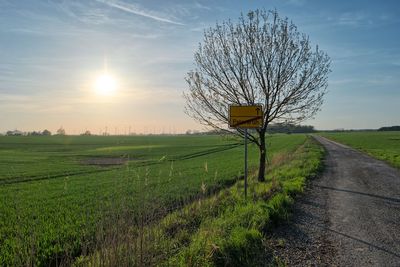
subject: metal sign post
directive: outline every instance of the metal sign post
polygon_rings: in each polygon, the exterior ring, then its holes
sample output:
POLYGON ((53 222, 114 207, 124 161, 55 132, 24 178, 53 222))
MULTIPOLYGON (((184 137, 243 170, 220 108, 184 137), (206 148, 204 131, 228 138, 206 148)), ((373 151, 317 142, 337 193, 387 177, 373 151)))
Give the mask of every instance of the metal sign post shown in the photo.
POLYGON ((229 108, 229 127, 233 128, 237 128, 244 129, 244 143, 245 147, 244 178, 244 184, 245 198, 247 198, 247 188, 248 186, 247 175, 248 172, 247 159, 248 150, 247 152, 248 135, 248 129, 251 128, 255 129, 263 127, 263 114, 262 105, 244 106, 231 105, 229 108))
POLYGON ((245 148, 245 154, 244 171, 244 185, 245 195, 245 199, 247 199, 247 127, 245 130, 244 142, 245 148))

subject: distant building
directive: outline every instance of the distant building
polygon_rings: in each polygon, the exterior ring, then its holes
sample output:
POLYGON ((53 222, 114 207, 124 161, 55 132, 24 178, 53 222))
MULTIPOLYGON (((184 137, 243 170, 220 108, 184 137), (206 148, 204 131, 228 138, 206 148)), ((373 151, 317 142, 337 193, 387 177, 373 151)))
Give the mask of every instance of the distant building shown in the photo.
POLYGON ((25 133, 21 131, 17 130, 12 130, 14 131, 7 131, 6 134, 8 136, 21 136, 25 135, 25 133))

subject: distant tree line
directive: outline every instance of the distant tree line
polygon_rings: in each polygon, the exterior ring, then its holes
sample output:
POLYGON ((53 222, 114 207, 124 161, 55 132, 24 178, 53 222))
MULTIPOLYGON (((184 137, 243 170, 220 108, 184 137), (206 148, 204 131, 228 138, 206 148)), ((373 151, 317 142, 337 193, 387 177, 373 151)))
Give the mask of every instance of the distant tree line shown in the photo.
MULTIPOLYGON (((270 125, 268 130, 267 132, 271 134, 276 133, 312 133, 317 131, 314 128, 314 126, 308 125, 299 125, 287 123, 277 123, 279 124, 274 124, 270 125)), ((187 130, 185 134, 188 135, 192 134, 201 135, 228 135, 231 133, 228 133, 224 130, 217 129, 213 129, 211 130, 202 132, 193 130, 187 130)), ((249 132, 255 131, 251 129, 250 128, 249 132)))
POLYGON ((6 134, 8 136, 20 136, 25 135, 25 133, 18 130, 15 130, 11 131, 7 131, 6 134))
POLYGON ((400 126, 391 126, 387 127, 382 127, 377 130, 379 131, 400 131, 400 126))
POLYGON ((283 123, 278 123, 280 124, 276 124, 270 125, 268 129, 267 130, 268 133, 311 133, 315 132, 314 126, 308 125, 298 125, 287 123, 289 124, 283 123))
MULTIPOLYGON (((51 136, 52 134, 52 132, 46 129, 42 131, 29 131, 25 132, 18 130, 11 130, 7 131, 5 135, 8 136, 51 136)), ((61 127, 56 131, 56 135, 66 135, 66 131, 61 127)), ((87 134, 87 132, 91 133, 88 131, 87 131, 84 133, 87 134)))
POLYGON ((88 130, 87 130, 83 133, 79 135, 84 136, 91 136, 92 135, 90 131, 88 130))
POLYGON ((192 130, 188 129, 185 133, 187 135, 192 135, 190 134, 196 135, 201 134, 201 132, 197 130, 192 130))
POLYGON ((6 134, 8 136, 50 136, 52 134, 49 130, 45 129, 46 130, 40 131, 23 132, 18 130, 7 131, 6 134))
POLYGON ((213 129, 208 131, 190 130, 188 130, 184 133, 187 135, 228 135, 232 134, 223 130, 215 129, 213 129))

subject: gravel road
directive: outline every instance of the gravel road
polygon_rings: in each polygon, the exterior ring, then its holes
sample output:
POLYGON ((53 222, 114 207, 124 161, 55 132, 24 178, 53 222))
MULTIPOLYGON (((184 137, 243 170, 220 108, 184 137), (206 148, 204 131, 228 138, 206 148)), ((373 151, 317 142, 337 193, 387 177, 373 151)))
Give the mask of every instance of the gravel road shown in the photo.
POLYGON ((400 171, 349 147, 343 145, 315 135, 316 140, 320 142, 326 149, 325 168, 322 175, 310 182, 304 195, 298 199, 295 205, 293 217, 289 223, 278 228, 271 238, 271 246, 275 255, 282 259, 289 266, 400 266, 400 171))

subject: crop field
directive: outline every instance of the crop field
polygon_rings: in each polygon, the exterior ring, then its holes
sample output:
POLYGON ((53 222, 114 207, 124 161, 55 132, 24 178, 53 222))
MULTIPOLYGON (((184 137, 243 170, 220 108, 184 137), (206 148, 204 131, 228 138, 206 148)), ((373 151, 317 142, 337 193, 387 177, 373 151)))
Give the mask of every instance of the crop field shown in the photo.
POLYGON ((378 159, 383 160, 388 162, 395 167, 400 168, 400 132, 389 132, 370 131, 366 132, 351 132, 329 133, 321 133, 321 135, 365 152, 374 157, 378 159))
MULTIPOLYGON (((110 228, 122 213, 130 214, 131 224, 139 224, 138 215, 148 214, 147 218, 157 219, 188 202, 205 195, 209 195, 237 181, 243 173, 243 147, 242 140, 217 136, 194 136, 111 136, 107 137, 93 136, 72 136, 0 137, 0 265, 49 265, 66 256, 73 258, 92 249, 105 230, 105 225, 110 228)), ((306 135, 274 135, 268 138, 268 155, 294 150, 306 140, 306 135)), ((249 164, 252 170, 258 162, 258 152, 256 147, 249 146, 249 164)))

